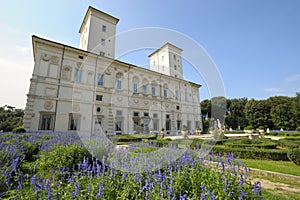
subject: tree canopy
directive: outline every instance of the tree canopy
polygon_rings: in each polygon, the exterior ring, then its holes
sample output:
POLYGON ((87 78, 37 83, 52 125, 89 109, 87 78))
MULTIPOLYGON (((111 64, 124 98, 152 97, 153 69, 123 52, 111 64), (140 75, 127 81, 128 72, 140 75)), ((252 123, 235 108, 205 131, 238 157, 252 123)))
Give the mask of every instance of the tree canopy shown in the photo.
POLYGON ((20 109, 15 109, 15 108, 11 106, 6 105, 2 107, 0 107, 0 131, 8 132, 13 130, 14 128, 22 125, 24 110, 20 109))
POLYGON ((296 93, 295 97, 280 96, 276 96, 263 100, 259 100, 243 98, 226 99, 225 97, 215 97, 210 100, 205 100, 201 102, 201 110, 204 121, 211 118, 221 117, 219 118, 225 117, 225 126, 228 128, 239 129, 243 129, 250 124, 253 128, 257 128, 263 126, 270 129, 275 130, 283 129, 286 130, 294 130, 298 127, 300 127, 300 93, 296 93))

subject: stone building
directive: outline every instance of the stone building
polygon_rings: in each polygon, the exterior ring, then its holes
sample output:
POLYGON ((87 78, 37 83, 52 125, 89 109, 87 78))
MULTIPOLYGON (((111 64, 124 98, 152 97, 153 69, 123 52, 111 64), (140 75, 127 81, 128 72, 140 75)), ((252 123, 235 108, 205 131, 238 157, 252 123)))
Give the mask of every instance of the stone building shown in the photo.
POLYGON ((171 44, 167 43, 150 55, 150 70, 114 59, 115 55, 115 37, 118 19, 92 7, 89 7, 80 28, 80 48, 76 48, 35 36, 32 37, 34 57, 34 68, 30 84, 24 118, 24 127, 29 131, 80 131, 84 132, 103 131, 110 133, 136 133, 154 131, 158 131, 163 128, 169 133, 178 133, 184 124, 193 133, 197 127, 202 127, 201 118, 199 91, 201 85, 183 80, 182 61, 181 49, 171 44))

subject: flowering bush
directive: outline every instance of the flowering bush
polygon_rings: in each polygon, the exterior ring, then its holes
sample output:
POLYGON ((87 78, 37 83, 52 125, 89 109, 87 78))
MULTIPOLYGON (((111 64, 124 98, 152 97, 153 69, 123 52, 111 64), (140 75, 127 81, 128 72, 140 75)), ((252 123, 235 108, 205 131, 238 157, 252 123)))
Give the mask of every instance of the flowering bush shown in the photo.
MULTIPOLYGON (((163 151, 159 154, 161 161, 167 161, 165 166, 159 167, 155 166, 155 163, 145 160, 144 164, 146 169, 142 172, 132 172, 115 168, 113 162, 109 162, 109 159, 98 160, 93 157, 89 157, 85 150, 78 143, 78 138, 75 140, 71 137, 65 134, 61 134, 61 140, 58 135, 54 134, 48 140, 41 143, 40 150, 36 161, 32 162, 34 168, 29 172, 24 172, 20 167, 21 163, 28 162, 20 156, 22 152, 12 151, 18 144, 14 146, 1 145, 2 155, 0 165, 1 173, 0 198, 33 199, 261 199, 261 187, 259 181, 252 185, 248 179, 249 175, 249 169, 243 166, 239 160, 235 160, 232 153, 227 154, 225 160, 220 154, 216 155, 212 152, 206 155, 206 150, 200 148, 186 149, 179 159, 170 159, 172 152, 176 153, 176 149, 171 149, 171 151, 163 151), (49 141, 56 141, 54 146, 49 145, 49 141), (45 173, 39 173, 42 168, 45 173)), ((144 154, 149 155, 153 153, 152 150, 159 151, 164 148, 152 146, 146 143, 147 153, 134 149, 139 148, 145 148, 138 145, 134 146, 124 154, 116 155, 112 152, 107 155, 118 157, 117 161, 126 167, 129 163, 129 157, 131 153, 143 155, 144 154)), ((27 140, 39 140, 39 136, 31 135, 27 140)))

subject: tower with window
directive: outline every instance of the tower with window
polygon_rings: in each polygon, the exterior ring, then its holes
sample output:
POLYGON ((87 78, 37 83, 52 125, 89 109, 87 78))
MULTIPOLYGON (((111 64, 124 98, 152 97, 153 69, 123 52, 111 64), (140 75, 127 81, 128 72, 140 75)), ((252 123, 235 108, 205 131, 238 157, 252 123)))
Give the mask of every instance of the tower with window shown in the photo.
POLYGON ((179 48, 169 43, 166 43, 166 44, 148 56, 150 60, 150 69, 157 72, 177 78, 182 79, 183 79, 182 62, 182 49, 179 48))
POLYGON ((98 55, 113 58, 115 57, 115 42, 116 26, 119 20, 119 19, 105 13, 90 6, 84 18, 81 26, 79 31, 80 35, 80 48, 84 50, 98 54, 98 55))

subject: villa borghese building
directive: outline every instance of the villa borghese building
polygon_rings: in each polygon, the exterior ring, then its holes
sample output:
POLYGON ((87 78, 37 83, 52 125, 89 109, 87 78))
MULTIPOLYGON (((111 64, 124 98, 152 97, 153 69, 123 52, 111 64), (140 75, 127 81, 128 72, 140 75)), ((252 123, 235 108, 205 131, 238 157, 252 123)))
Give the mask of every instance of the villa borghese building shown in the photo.
POLYGON ((33 50, 35 63, 28 94, 23 125, 27 131, 81 131, 85 132, 104 131, 108 133, 136 133, 154 131, 158 131, 164 128, 167 133, 176 133, 185 125, 192 132, 202 127, 201 118, 199 91, 201 85, 183 80, 181 49, 169 43, 165 44, 149 56, 150 64, 150 70, 114 59, 115 55, 115 37, 118 19, 92 7, 89 7, 80 28, 80 48, 76 48, 32 35, 33 50))

